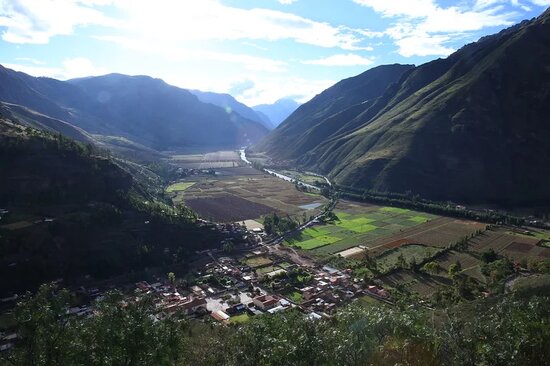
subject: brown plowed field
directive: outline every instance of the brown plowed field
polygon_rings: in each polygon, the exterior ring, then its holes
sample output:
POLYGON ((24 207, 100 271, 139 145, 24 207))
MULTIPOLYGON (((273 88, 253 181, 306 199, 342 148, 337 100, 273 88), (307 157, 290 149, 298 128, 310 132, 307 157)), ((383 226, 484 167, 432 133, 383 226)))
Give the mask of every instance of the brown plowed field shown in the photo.
POLYGON ((223 195, 215 197, 199 198, 186 199, 186 204, 198 213, 205 218, 211 218, 216 221, 220 222, 241 221, 248 219, 257 218, 263 215, 277 212, 273 208, 232 195, 223 195))

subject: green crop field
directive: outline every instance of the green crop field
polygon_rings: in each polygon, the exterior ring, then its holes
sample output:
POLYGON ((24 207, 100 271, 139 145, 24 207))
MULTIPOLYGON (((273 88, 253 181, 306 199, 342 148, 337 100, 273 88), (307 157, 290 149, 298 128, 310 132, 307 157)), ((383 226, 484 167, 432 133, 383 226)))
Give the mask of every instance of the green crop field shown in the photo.
POLYGON ((311 239, 300 242, 296 244, 295 245, 302 249, 306 250, 310 250, 315 248, 320 247, 339 241, 340 239, 341 238, 337 237, 322 235, 324 236, 319 236, 311 239))
POLYGON ((316 255, 329 255, 364 243, 368 241, 386 236, 399 231, 425 223, 437 217, 433 215, 400 208, 375 206, 365 206, 364 213, 357 209, 350 210, 336 208, 335 213, 338 219, 333 222, 320 226, 311 227, 296 235, 286 239, 286 244, 303 250, 307 250, 316 255))
POLYGON ((197 182, 179 182, 169 186, 166 188, 166 192, 175 192, 184 191, 195 184, 197 182))

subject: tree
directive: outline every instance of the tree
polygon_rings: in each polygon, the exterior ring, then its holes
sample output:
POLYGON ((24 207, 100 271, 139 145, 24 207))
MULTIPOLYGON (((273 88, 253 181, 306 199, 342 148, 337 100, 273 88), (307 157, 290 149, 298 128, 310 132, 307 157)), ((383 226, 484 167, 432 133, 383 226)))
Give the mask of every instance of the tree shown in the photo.
POLYGON ((452 278, 454 278, 460 271, 460 270, 459 266, 455 263, 454 263, 450 265, 448 271, 448 275, 452 278))
POLYGON ((225 242, 222 247, 223 252, 229 254, 233 252, 234 248, 234 245, 230 242, 225 242))
POLYGON ((404 269, 405 268, 407 267, 407 264, 405 259, 402 253, 400 253, 397 259, 397 266, 404 269))
POLYGON ((167 275, 168 281, 173 285, 175 284, 176 278, 175 273, 173 272, 169 272, 167 275))
POLYGON ((415 271, 417 266, 416 258, 414 256, 410 259, 409 264, 409 269, 413 271, 415 271))
POLYGON ((424 263, 423 270, 429 273, 435 274, 435 273, 439 272, 440 268, 441 268, 438 262, 434 261, 430 261, 425 264, 424 263))
POLYGON ((490 263, 495 261, 498 259, 498 255, 492 248, 482 253, 481 257, 484 262, 486 263, 490 263))

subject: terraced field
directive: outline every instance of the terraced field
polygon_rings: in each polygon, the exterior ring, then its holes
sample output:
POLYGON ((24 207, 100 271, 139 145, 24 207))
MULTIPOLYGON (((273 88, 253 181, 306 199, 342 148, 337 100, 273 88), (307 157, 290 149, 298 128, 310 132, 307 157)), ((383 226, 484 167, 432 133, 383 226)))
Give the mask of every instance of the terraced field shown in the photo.
POLYGON ((392 251, 388 251, 377 257, 377 262, 378 266, 381 271, 386 271, 390 269, 395 268, 399 260, 399 256, 403 256, 403 257, 407 263, 410 263, 413 258, 418 263, 422 261, 426 258, 432 257, 438 252, 439 248, 430 247, 422 245, 413 245, 405 245, 392 251))
POLYGON ((498 253, 509 257, 516 261, 520 261, 524 259, 535 260, 544 260, 550 258, 550 248, 545 247, 538 245, 542 239, 536 236, 530 236, 515 234, 501 227, 500 229, 488 230, 481 235, 472 240, 469 249, 473 251, 482 252, 491 249, 498 253))

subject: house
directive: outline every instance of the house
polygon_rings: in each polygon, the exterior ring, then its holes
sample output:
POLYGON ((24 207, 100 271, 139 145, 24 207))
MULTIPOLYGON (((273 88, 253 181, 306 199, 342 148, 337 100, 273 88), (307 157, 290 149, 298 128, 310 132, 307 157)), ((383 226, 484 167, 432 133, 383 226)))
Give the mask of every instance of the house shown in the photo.
POLYGON ((385 289, 382 288, 378 290, 378 294, 380 297, 387 298, 389 297, 389 292, 385 289))
POLYGON ((313 287, 308 286, 301 289, 300 290, 300 291, 302 295, 305 300, 309 300, 314 296, 315 290, 313 287))
POLYGON ((196 285, 195 285, 191 287, 191 291, 197 296, 205 296, 205 293, 203 289, 196 285))
POLYGON ((185 299, 181 305, 182 310, 187 314, 191 314, 196 312, 201 309, 206 310, 207 304, 207 302, 205 298, 201 297, 189 297, 185 299))
POLYGON ((284 307, 280 305, 275 307, 274 307, 268 310, 267 309, 268 313, 273 314, 278 312, 281 311, 285 310, 285 307, 284 307))
POLYGON ((220 310, 214 312, 212 312, 211 315, 215 320, 226 323, 230 316, 224 312, 220 310))
POLYGON ((254 298, 253 297, 253 302, 256 307, 264 311, 265 311, 272 308, 277 305, 278 301, 279 300, 275 297, 270 295, 261 295, 254 298))
POLYGON ((241 303, 240 303, 227 308, 225 312, 230 315, 238 314, 246 311, 247 310, 247 306, 241 303))
POLYGON ((322 319, 322 316, 314 312, 312 312, 308 314, 307 318, 310 320, 315 321, 313 320, 318 320, 322 319))

